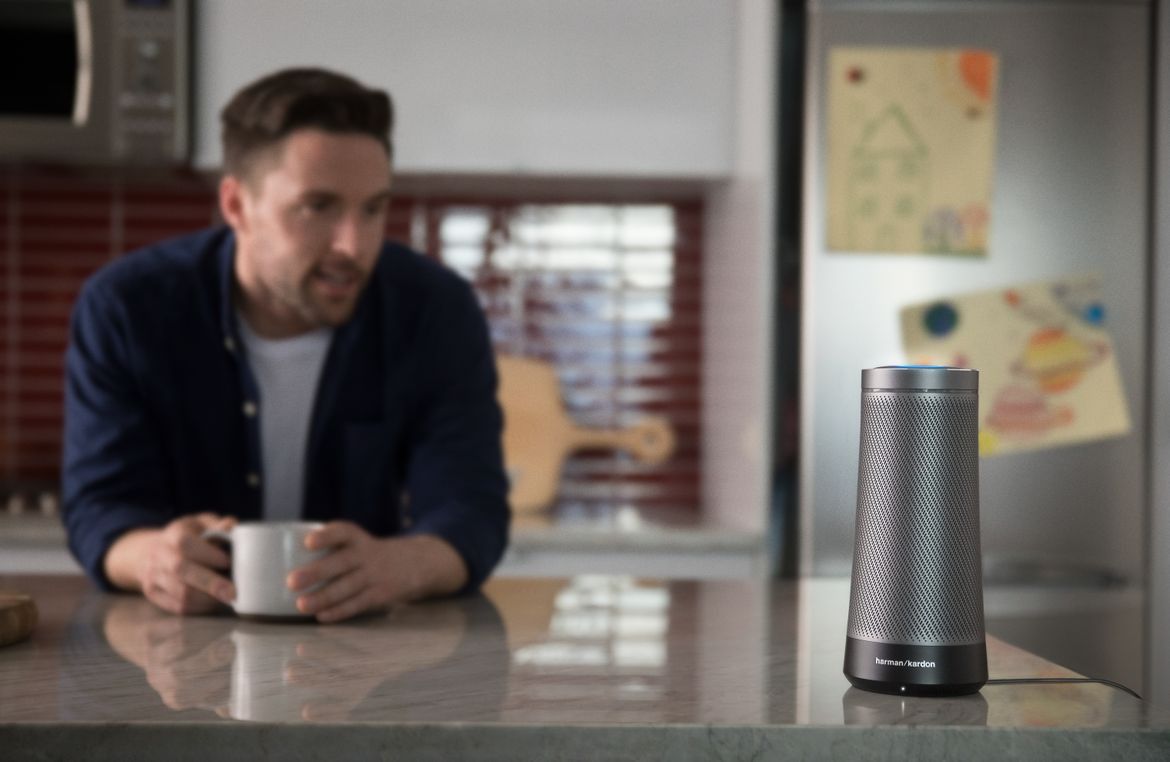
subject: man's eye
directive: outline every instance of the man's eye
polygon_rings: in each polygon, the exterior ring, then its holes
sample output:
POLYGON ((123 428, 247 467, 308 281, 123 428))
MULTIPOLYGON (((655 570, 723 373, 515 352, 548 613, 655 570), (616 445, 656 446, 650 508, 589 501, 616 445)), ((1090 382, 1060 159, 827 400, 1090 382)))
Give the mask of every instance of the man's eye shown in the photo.
POLYGON ((311 213, 321 213, 327 211, 331 205, 328 200, 310 200, 303 202, 302 207, 304 211, 311 213))

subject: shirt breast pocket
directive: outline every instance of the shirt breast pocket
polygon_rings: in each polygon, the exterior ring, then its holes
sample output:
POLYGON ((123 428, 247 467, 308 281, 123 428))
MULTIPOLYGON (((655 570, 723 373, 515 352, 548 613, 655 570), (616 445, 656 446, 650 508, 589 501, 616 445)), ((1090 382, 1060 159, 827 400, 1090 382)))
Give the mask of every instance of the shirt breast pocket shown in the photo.
POLYGON ((345 517, 361 525, 376 535, 384 536, 395 533, 399 527, 398 487, 400 480, 394 456, 393 429, 385 422, 349 423, 345 428, 343 462, 344 482, 342 486, 345 517))

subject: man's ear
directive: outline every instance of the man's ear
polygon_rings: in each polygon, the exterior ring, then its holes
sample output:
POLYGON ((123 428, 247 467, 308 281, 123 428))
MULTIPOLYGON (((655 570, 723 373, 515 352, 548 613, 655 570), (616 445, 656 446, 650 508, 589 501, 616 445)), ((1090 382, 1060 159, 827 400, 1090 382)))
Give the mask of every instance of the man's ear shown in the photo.
POLYGON ((219 183, 218 196, 220 211, 226 223, 235 230, 237 234, 247 231, 247 218, 244 195, 246 189, 243 182, 235 176, 229 174, 223 176, 219 183))

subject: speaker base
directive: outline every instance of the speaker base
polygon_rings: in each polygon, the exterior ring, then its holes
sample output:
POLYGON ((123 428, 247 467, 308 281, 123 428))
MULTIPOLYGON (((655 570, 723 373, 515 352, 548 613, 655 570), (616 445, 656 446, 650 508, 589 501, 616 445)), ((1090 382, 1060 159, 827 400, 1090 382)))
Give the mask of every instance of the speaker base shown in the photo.
POLYGON ((978 693, 985 682, 966 684, 935 685, 910 683, 896 684, 879 681, 867 680, 846 675, 851 685, 865 691, 895 695, 927 697, 939 697, 968 695, 978 693))
POLYGON ((845 656, 844 673, 851 684, 862 690, 898 695, 929 696, 951 696, 977 693, 987 681, 986 643, 943 646, 909 645, 868 641, 847 637, 845 656))

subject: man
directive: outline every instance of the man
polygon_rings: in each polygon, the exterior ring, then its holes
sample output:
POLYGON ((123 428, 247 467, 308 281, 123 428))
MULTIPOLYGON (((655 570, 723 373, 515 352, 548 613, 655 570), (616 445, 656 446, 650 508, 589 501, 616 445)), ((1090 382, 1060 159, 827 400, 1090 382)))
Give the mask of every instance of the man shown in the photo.
POLYGON ((458 277, 410 250, 382 239, 391 180, 392 105, 387 95, 325 70, 293 68, 263 78, 240 91, 222 111, 224 164, 218 200, 226 225, 136 251, 104 268, 88 281, 75 306, 67 355, 63 511, 71 549, 89 575, 105 588, 139 591, 161 608, 179 614, 208 612, 234 599, 225 550, 201 538, 206 530, 246 519, 302 519, 328 522, 306 540, 310 548, 334 551, 290 576, 289 587, 302 592, 297 608, 321 621, 336 621, 400 602, 476 588, 490 573, 506 546, 508 521, 494 361, 484 319, 470 288, 458 277))

